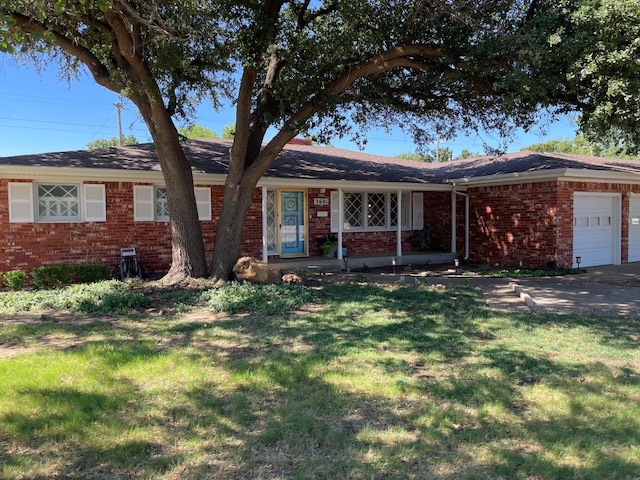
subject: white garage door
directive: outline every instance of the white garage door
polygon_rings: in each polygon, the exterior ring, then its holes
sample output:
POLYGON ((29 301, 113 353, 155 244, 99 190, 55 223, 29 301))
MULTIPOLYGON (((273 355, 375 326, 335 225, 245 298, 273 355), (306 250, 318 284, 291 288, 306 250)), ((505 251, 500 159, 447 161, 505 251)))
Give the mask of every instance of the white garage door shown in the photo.
POLYGON ((629 246, 628 259, 629 262, 635 262, 640 261, 640 196, 630 196, 629 229, 629 237, 628 248, 629 246))
POLYGON ((574 263, 577 256, 581 258, 581 267, 615 264, 620 264, 620 237, 620 217, 619 210, 620 196, 575 193, 574 198, 574 233, 573 237, 574 257, 574 263))

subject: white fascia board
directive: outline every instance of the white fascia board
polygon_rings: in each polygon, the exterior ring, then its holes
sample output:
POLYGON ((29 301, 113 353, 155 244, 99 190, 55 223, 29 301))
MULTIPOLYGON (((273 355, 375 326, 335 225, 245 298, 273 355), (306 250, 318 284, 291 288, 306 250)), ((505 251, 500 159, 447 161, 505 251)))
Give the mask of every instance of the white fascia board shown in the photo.
POLYGON ((163 177, 161 171, 136 171, 116 169, 79 168, 75 167, 53 167, 31 166, 4 166, 0 168, 0 177, 20 179, 47 178, 63 179, 67 181, 71 179, 106 181, 152 182, 163 181, 163 177))
MULTIPOLYGON (((61 181, 79 180, 100 181, 105 182, 110 181, 151 183, 164 184, 164 178, 160 170, 146 171, 132 170, 65 167, 19 166, 1 166, 0 171, 0 178, 21 179, 35 179, 44 178, 61 181)), ((226 176, 222 175, 194 172, 193 176, 195 184, 219 185, 224 183, 226 176)))
POLYGON ((501 185, 523 183, 531 183, 551 180, 564 181, 575 181, 601 183, 640 183, 640 175, 621 172, 600 171, 585 169, 554 169, 554 170, 514 173, 493 175, 481 177, 465 177, 454 179, 449 179, 448 182, 453 185, 471 187, 493 185, 501 185))
POLYGON ((369 182, 347 181, 316 180, 310 179, 291 179, 268 177, 263 177, 258 183, 259 188, 262 186, 270 188, 318 188, 335 189, 342 188, 343 190, 396 191, 400 190, 409 191, 451 191, 451 186, 447 184, 406 183, 400 182, 369 182))
POLYGON ((565 175, 558 180, 567 181, 575 181, 599 183, 615 183, 640 184, 640 174, 620 172, 614 172, 600 171, 584 169, 567 169, 565 175))
POLYGON ((497 185, 520 183, 528 183, 553 179, 558 179, 567 169, 559 169, 540 172, 528 172, 491 175, 478 177, 464 177, 452 179, 447 179, 448 183, 458 186, 465 186, 470 187, 474 186, 497 185))

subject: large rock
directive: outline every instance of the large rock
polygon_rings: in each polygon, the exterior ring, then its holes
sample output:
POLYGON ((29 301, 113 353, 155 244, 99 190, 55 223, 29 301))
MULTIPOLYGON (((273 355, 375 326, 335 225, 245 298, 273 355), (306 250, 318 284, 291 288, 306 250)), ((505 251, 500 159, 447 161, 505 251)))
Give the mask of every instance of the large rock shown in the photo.
POLYGON ((253 283, 265 284, 270 283, 277 283, 280 281, 280 277, 279 273, 270 269, 267 263, 252 257, 240 257, 237 261, 233 268, 233 272, 238 280, 244 280, 253 283))
POLYGON ((304 285, 305 283, 304 279, 297 273, 293 271, 281 270, 280 272, 281 282, 288 284, 297 284, 304 285))

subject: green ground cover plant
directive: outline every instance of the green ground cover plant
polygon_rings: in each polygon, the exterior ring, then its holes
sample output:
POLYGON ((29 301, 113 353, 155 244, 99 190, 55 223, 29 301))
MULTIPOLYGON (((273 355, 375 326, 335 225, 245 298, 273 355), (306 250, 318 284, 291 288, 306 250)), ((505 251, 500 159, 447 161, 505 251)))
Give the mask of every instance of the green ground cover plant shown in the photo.
POLYGON ((561 315, 488 310, 479 292, 466 288, 437 288, 426 285, 325 284, 313 289, 290 289, 297 302, 283 303, 264 314, 254 311, 273 303, 272 296, 286 297, 287 286, 272 291, 261 287, 231 286, 221 307, 209 307, 216 293, 203 288, 189 290, 153 288, 124 283, 120 295, 148 298, 145 308, 121 309, 115 315, 39 312, 5 313, 0 319, 0 478, 189 479, 306 478, 419 479, 635 479, 640 471, 640 356, 638 319, 629 317, 561 315))

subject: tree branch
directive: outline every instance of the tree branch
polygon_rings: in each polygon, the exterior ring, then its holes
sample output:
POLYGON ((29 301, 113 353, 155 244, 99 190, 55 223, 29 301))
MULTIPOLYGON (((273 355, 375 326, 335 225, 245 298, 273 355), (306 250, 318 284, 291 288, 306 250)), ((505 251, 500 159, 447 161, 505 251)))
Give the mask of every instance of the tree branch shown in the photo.
POLYGON ((338 7, 338 2, 334 2, 308 15, 304 15, 308 12, 308 8, 311 0, 305 0, 304 5, 300 9, 298 13, 298 23, 297 27, 298 31, 303 29, 315 20, 320 17, 336 11, 338 7))
POLYGON ((108 69, 91 51, 46 25, 35 19, 16 12, 6 11, 4 13, 15 20, 20 27, 27 32, 38 33, 42 35, 46 33, 52 34, 54 37, 53 45, 58 47, 68 54, 75 57, 83 63, 89 70, 97 83, 117 93, 121 90, 117 84, 111 80, 111 76, 108 69))
POLYGON ((155 23, 144 18, 132 7, 131 7, 127 1, 123 0, 117 0, 116 4, 120 5, 124 11, 138 22, 151 30, 164 36, 173 37, 176 36, 165 28, 159 26, 155 23))

